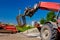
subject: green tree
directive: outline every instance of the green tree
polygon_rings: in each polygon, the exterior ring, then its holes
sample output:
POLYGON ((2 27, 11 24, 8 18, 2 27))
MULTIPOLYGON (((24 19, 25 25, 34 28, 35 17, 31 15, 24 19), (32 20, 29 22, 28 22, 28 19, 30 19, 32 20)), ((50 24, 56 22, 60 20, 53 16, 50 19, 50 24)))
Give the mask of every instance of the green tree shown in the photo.
POLYGON ((56 17, 55 12, 51 11, 47 13, 46 20, 49 21, 56 22, 56 18, 55 20, 56 17))
POLYGON ((43 17, 40 21, 40 24, 44 24, 46 21, 43 17))
POLYGON ((43 24, 46 22, 50 21, 55 22, 56 22, 56 21, 55 17, 56 18, 55 12, 51 11, 49 13, 48 11, 46 18, 44 19, 43 17, 40 21, 40 23, 43 24))

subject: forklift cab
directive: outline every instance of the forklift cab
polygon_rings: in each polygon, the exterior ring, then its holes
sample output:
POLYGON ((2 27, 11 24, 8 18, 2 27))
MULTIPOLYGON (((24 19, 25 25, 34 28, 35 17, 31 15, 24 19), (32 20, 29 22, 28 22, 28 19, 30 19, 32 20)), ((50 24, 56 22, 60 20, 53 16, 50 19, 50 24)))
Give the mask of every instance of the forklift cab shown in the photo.
POLYGON ((57 21, 59 27, 60 25, 60 11, 59 11, 57 17, 57 21))
POLYGON ((59 34, 60 32, 60 10, 57 17, 57 23, 59 34))

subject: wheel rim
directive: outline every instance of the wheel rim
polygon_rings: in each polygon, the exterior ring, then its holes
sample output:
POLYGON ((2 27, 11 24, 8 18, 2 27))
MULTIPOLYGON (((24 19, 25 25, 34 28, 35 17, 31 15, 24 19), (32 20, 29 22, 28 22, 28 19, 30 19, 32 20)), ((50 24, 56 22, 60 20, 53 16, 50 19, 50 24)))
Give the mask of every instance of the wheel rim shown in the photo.
POLYGON ((48 29, 44 29, 42 35, 43 39, 48 39, 50 35, 50 33, 48 29))

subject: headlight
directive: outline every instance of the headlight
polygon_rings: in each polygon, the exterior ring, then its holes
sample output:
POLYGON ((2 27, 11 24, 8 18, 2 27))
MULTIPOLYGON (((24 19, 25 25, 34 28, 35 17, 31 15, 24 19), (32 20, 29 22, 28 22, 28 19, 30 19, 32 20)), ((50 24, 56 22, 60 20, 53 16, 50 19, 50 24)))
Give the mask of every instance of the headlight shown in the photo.
POLYGON ((34 7, 35 10, 37 8, 37 4, 35 4, 34 7))

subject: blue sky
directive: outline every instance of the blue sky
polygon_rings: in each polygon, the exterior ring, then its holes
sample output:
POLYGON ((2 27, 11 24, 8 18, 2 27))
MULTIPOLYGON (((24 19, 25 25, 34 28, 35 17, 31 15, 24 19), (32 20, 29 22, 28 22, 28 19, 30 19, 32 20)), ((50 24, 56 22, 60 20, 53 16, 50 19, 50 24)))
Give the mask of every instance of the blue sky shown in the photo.
MULTIPOLYGON (((21 14, 24 13, 25 6, 26 8, 27 6, 34 7, 32 6, 40 1, 51 2, 55 2, 60 3, 60 0, 0 0, 0 21, 4 23, 10 23, 17 24, 16 17, 19 13, 18 12, 18 8, 22 9, 21 10, 21 14)), ((38 10, 34 15, 32 18, 28 17, 26 17, 27 21, 27 24, 29 24, 33 21, 36 20, 34 21, 38 21, 42 18, 45 17, 48 11, 44 10, 38 10)))

